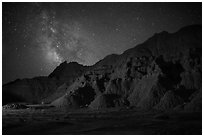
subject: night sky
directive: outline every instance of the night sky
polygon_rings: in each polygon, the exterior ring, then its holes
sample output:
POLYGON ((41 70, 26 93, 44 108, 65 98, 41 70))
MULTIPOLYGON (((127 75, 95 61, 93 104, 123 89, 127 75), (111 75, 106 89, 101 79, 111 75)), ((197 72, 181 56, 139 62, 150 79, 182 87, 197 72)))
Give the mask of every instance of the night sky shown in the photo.
POLYGON ((192 24, 202 24, 202 10, 201 3, 3 3, 2 32, 2 63, 3 84, 18 78, 30 78, 36 76, 40 76, 49 75, 58 65, 66 60, 67 62, 74 61, 84 65, 92 65, 106 56, 106 55, 114 53, 120 54, 124 51, 137 45, 138 44, 143 42, 156 33, 163 31, 174 32, 184 26, 192 24))

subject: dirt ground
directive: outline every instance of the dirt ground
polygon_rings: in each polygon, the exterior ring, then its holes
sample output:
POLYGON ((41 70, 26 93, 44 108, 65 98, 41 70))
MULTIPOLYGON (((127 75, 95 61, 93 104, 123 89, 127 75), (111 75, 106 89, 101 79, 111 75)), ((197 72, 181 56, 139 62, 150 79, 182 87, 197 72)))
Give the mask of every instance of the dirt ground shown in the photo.
POLYGON ((2 110, 2 134, 5 135, 63 135, 73 135, 77 134, 79 135, 86 134, 105 135, 103 134, 118 135, 126 134, 129 135, 153 135, 158 134, 167 135, 171 134, 175 135, 182 134, 202 134, 202 113, 200 112, 195 113, 183 112, 167 112, 169 113, 143 111, 135 109, 130 110, 126 109, 109 109, 101 111, 97 110, 93 111, 94 110, 85 109, 64 111, 59 109, 53 108, 47 109, 32 109, 10 110, 2 110))

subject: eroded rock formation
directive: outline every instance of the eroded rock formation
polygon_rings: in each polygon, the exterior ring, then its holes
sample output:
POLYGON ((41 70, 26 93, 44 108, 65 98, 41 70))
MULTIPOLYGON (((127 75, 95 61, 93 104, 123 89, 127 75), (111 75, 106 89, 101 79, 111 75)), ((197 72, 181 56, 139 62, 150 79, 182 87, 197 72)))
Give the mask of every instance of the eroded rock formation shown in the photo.
POLYGON ((175 109, 179 107, 187 111, 201 111, 202 101, 201 92, 202 82, 202 60, 202 31, 201 26, 197 25, 185 27, 176 32, 171 34, 167 32, 163 32, 156 34, 145 42, 133 48, 126 51, 120 55, 109 55, 94 65, 89 67, 84 67, 77 64, 66 65, 65 63, 61 64, 48 78, 51 79, 55 79, 59 85, 55 87, 55 91, 46 98, 54 105, 58 107, 65 107, 66 109, 77 108, 83 108, 100 109, 112 107, 138 107, 144 109, 153 109, 164 110, 175 109))

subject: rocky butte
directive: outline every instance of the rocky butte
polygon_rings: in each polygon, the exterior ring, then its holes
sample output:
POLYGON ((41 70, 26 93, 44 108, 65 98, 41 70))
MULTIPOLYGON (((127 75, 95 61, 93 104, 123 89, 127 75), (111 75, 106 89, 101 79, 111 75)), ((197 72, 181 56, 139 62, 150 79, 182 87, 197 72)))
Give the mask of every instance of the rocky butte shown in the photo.
POLYGON ((40 103, 51 104, 56 107, 66 109, 78 109, 82 108, 93 109, 116 108, 140 108, 146 110, 160 110, 164 111, 169 110, 183 110, 191 112, 202 112, 202 29, 202 25, 192 25, 180 29, 180 30, 174 33, 162 32, 157 34, 145 41, 145 42, 125 51, 123 54, 119 55, 114 54, 106 57, 92 66, 83 66, 75 62, 65 62, 59 65, 49 76, 41 77, 37 77, 30 79, 17 80, 7 84, 3 85, 3 105, 8 103, 15 102, 40 103))

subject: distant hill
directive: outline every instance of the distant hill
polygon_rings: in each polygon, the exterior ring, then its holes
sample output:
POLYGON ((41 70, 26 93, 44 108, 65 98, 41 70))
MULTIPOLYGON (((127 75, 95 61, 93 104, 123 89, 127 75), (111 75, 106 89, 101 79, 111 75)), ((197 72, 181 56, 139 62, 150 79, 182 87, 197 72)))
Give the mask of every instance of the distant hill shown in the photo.
POLYGON ((43 102, 48 103, 47 101, 49 101, 49 97, 54 99, 52 94, 57 94, 56 92, 58 87, 64 84, 70 85, 75 79, 76 78, 80 76, 88 67, 83 66, 75 62, 69 62, 71 63, 63 62, 48 76, 42 77, 37 77, 29 79, 24 79, 20 80, 20 79, 17 80, 4 85, 3 86, 3 104, 5 104, 13 102, 24 102, 35 103, 39 103, 43 102))

